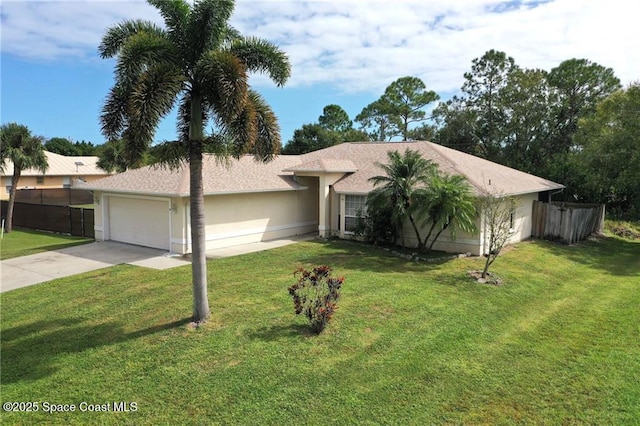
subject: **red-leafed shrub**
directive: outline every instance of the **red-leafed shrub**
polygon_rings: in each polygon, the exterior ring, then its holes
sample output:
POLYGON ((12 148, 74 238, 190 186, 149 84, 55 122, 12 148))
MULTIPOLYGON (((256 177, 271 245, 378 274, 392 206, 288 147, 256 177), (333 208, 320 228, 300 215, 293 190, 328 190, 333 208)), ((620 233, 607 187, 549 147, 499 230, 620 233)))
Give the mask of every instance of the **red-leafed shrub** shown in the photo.
POLYGON ((327 266, 319 266, 314 268, 310 271, 300 268, 294 272, 294 276, 298 279, 297 283, 289 287, 288 291, 293 299, 296 314, 304 314, 310 322, 310 327, 314 333, 319 334, 325 327, 337 308, 337 302, 340 296, 340 290, 344 281, 343 277, 337 278, 331 277, 331 268, 327 266))

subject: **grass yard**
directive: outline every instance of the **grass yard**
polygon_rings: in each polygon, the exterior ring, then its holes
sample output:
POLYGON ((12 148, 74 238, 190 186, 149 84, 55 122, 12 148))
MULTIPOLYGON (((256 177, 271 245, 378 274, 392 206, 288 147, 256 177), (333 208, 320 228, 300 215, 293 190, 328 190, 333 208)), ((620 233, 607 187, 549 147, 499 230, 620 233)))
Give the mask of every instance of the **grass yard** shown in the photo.
POLYGON ((158 271, 122 265, 2 294, 1 401, 39 402, 38 413, 2 413, 2 424, 246 424, 639 424, 640 413, 640 243, 610 237, 569 247, 539 241, 518 244, 497 261, 492 269, 506 281, 501 287, 476 284, 465 277, 466 270, 481 268, 482 259, 457 259, 435 264, 417 263, 391 256, 388 252, 348 242, 305 242, 269 251, 209 262, 209 281, 212 318, 205 327, 193 330, 188 325, 191 306, 190 267, 158 271), (308 335, 304 318, 296 317, 286 288, 294 282, 292 271, 299 266, 313 266, 326 263, 346 278, 338 310, 323 335, 308 335), (84 412, 42 413, 45 404, 109 404, 110 412, 84 412), (113 412, 113 402, 137 403, 135 412, 113 412))
POLYGON ((15 257, 24 256, 68 247, 93 241, 94 240, 88 238, 23 229, 19 229, 14 228, 11 233, 5 233, 0 243, 0 260, 3 260, 15 257))

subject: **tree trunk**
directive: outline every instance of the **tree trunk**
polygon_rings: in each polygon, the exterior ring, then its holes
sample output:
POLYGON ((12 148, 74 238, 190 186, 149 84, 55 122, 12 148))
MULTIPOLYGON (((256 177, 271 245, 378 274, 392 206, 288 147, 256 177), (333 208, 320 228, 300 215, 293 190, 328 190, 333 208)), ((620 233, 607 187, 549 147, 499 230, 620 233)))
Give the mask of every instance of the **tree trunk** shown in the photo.
MULTIPOLYGON (((442 232, 448 228, 451 222, 447 222, 435 235, 428 248, 429 251, 431 251, 433 247, 433 246, 438 239, 442 232)), ((427 240, 425 237, 425 242, 426 244, 427 240)))
POLYGON ((21 170, 14 163, 14 172, 12 177, 12 181, 10 197, 8 202, 6 219, 5 226, 5 232, 9 234, 12 230, 13 213, 15 201, 17 185, 21 174, 21 170))
POLYGON ((489 253, 487 256, 487 257, 483 271, 481 276, 483 279, 487 279, 486 278, 490 264, 492 263, 491 260, 491 256, 493 256, 489 253))
POLYGON ((208 302, 207 285, 206 240, 206 225, 204 211, 204 196, 202 167, 203 169, 203 133, 201 101, 199 96, 193 95, 191 105, 191 113, 189 151, 190 175, 190 208, 192 255, 192 277, 194 297, 193 302, 193 322, 201 323, 210 317, 210 310, 208 302))
POLYGON ((420 234, 418 228, 412 215, 410 213, 408 216, 411 224, 416 235, 416 237, 418 241, 418 249, 421 250, 424 248, 424 244, 420 236, 420 234))

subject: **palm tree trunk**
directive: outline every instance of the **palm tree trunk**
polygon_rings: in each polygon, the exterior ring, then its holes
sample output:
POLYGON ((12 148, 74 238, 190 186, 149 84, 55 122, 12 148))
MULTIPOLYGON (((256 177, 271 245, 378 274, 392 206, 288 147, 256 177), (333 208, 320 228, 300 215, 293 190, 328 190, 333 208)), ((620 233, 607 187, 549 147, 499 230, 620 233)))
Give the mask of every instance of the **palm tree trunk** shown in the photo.
POLYGON ((424 248, 424 245, 419 232, 418 228, 412 215, 410 213, 408 216, 413 229, 416 235, 416 237, 418 241, 418 249, 421 250, 424 248))
MULTIPOLYGON (((446 230, 451 222, 447 222, 435 235, 428 248, 429 251, 431 251, 433 247, 433 246, 443 231, 446 230)), ((425 237, 425 245, 427 240, 425 237)))
POLYGON ((5 227, 5 232, 9 234, 12 230, 13 213, 15 201, 17 185, 21 174, 21 169, 14 165, 14 172, 12 177, 12 181, 10 197, 8 203, 7 209, 7 213, 5 227))
POLYGON ((201 101, 199 96, 193 95, 191 105, 191 116, 189 142, 190 182, 190 208, 192 255, 192 277, 194 297, 193 304, 193 322, 202 323, 210 316, 207 289, 206 240, 206 226, 204 210, 203 170, 203 156, 202 152, 203 136, 201 101))

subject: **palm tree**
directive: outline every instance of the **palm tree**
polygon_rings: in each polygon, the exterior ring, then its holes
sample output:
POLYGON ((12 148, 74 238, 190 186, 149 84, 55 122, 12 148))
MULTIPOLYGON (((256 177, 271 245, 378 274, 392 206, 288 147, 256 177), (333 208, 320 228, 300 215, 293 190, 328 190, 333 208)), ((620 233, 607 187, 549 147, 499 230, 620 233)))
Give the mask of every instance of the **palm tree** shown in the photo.
POLYGON ((13 212, 17 185, 23 170, 33 168, 45 173, 48 168, 47 158, 44 153, 43 143, 44 138, 37 136, 32 136, 30 131, 26 126, 15 123, 10 123, 0 126, 0 171, 4 172, 7 160, 13 163, 13 175, 12 175, 10 196, 8 204, 6 221, 5 232, 9 233, 12 229, 13 212))
POLYGON ((424 199, 426 189, 437 170, 437 166, 429 160, 423 158, 419 152, 407 149, 403 155, 396 151, 388 151, 389 164, 375 163, 386 173, 369 179, 376 188, 370 192, 367 201, 367 206, 369 210, 391 205, 391 220, 402 238, 402 245, 404 246, 404 239, 403 226, 407 218, 415 233, 420 249, 423 245, 415 214, 420 208, 419 200, 424 199))
POLYGON ((475 198, 465 178, 460 175, 444 175, 440 173, 431 181, 425 195, 424 205, 425 223, 431 224, 424 240, 425 246, 435 230, 436 233, 428 246, 428 250, 432 249, 435 242, 444 230, 449 229, 453 238, 457 229, 471 233, 476 232, 475 220, 477 213, 475 205, 475 198))
POLYGON ((270 42, 257 38, 243 36, 227 23, 235 6, 232 0, 197 0, 191 4, 184 0, 147 0, 160 11, 166 28, 161 28, 150 22, 135 20, 125 21, 108 29, 99 47, 102 58, 116 57, 115 83, 106 100, 101 117, 102 130, 107 140, 122 138, 125 142, 125 155, 130 166, 138 165, 153 139, 159 121, 178 104, 178 141, 164 143, 155 151, 163 163, 172 167, 179 167, 188 162, 190 171, 190 207, 192 250, 192 276, 194 296, 193 319, 198 324, 206 320, 210 314, 207 295, 204 204, 202 170, 203 152, 213 152, 223 155, 253 153, 257 160, 267 161, 277 153, 281 145, 277 119, 268 104, 248 86, 248 72, 264 72, 279 86, 283 86, 290 74, 290 65, 286 55, 270 42), (204 127, 210 122, 214 125, 214 134, 205 137, 204 127))
POLYGON ((99 147, 98 153, 99 161, 96 163, 98 167, 110 173, 112 172, 121 173, 127 170, 128 166, 127 159, 125 156, 125 142, 121 139, 114 139, 108 141, 99 147))

